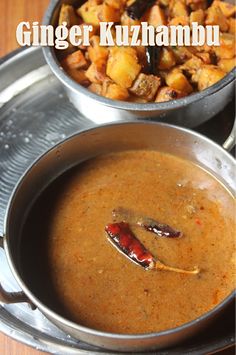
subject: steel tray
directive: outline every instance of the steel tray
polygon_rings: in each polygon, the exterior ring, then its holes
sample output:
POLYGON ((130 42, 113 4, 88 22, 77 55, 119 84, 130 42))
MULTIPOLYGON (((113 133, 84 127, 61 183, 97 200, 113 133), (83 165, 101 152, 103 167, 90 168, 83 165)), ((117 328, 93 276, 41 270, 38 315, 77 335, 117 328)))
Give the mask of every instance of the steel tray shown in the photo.
MULTIPOLYGON (((0 234, 1 236, 4 215, 9 196, 21 175, 34 160, 54 144, 75 132, 94 124, 83 117, 68 100, 60 83, 52 74, 45 62, 40 48, 30 48, 17 51, 0 61, 0 206, 0 234)), ((1 331, 17 340, 36 348, 47 352, 59 354, 112 354, 75 340, 61 331, 52 324, 37 310, 33 311, 25 303, 15 305, 0 305, 0 331, 1 331)), ((229 347, 234 344, 234 327, 233 310, 229 309, 226 313, 205 332, 176 348, 158 352, 163 355, 176 354, 202 354, 215 352, 229 347)), ((16 292, 19 288, 10 272, 3 250, 0 250, 0 281, 7 290, 16 292)), ((231 120, 224 126, 225 134, 230 130, 231 120)), ((227 109, 232 117, 231 107, 227 109)), ((212 134, 212 129, 208 129, 212 134)))

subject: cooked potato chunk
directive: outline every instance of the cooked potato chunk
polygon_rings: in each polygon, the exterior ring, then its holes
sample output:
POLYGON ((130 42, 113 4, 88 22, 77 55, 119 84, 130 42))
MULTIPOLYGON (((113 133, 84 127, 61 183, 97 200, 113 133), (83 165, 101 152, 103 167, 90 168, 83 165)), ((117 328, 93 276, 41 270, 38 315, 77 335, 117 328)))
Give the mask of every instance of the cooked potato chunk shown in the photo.
POLYGON ((198 84, 198 89, 201 91, 205 89, 214 84, 220 80, 225 76, 225 72, 221 69, 219 67, 212 65, 206 65, 199 69, 199 70, 196 74, 196 80, 198 84))
POLYGON ((172 67, 176 64, 176 61, 175 56, 173 52, 170 48, 166 48, 164 47, 161 52, 160 59, 159 63, 158 68, 162 70, 170 69, 172 67))
POLYGON ((140 25, 141 23, 141 21, 132 19, 132 18, 128 16, 127 12, 124 12, 121 16, 121 25, 125 26, 123 25, 125 25, 129 27, 129 28, 134 25, 140 25))
POLYGON ((66 21, 68 29, 74 25, 79 25, 81 22, 74 9, 73 6, 64 4, 62 4, 59 16, 59 22, 58 20, 59 25, 63 25, 61 24, 66 21))
POLYGON ((207 1, 205 0, 186 0, 187 7, 188 6, 189 6, 191 10, 198 10, 200 9, 205 10, 207 7, 207 1))
POLYGON ((190 24, 194 23, 192 22, 197 22, 199 24, 204 25, 205 14, 203 10, 201 9, 191 12, 190 17, 190 24))
POLYGON ((158 89, 161 84, 161 79, 153 75, 148 75, 141 73, 137 78, 134 83, 133 85, 129 90, 135 95, 145 99, 150 102, 154 97, 155 96, 158 89))
POLYGON ((192 75, 196 73, 198 71, 202 64, 201 59, 196 57, 197 56, 193 56, 193 57, 185 62, 180 68, 185 71, 189 74, 192 75))
POLYGON ((183 47, 173 47, 172 49, 174 53, 177 63, 180 64, 184 63, 187 60, 191 58, 192 58, 193 54, 190 49, 191 48, 183 47))
POLYGON ((102 61, 100 62, 92 63, 86 72, 86 77, 93 83, 101 84, 103 81, 107 79, 106 72, 106 64, 102 61))
POLYGON ((87 73, 83 70, 71 69, 67 69, 67 74, 72 78, 78 83, 84 86, 88 86, 90 82, 89 81, 85 73, 87 73))
POLYGON ((159 5, 155 5, 153 6, 152 6, 148 13, 147 17, 146 21, 147 19, 148 24, 156 27, 160 25, 166 25, 167 22, 166 19, 164 12, 160 7, 159 5))
POLYGON ((229 21, 229 31, 231 34, 235 34, 236 32, 236 20, 235 18, 231 18, 227 21, 229 21))
POLYGON ((90 91, 98 95, 102 95, 102 85, 97 83, 92 83, 88 88, 90 91))
POLYGON ((177 16, 179 17, 175 17, 169 21, 169 25, 172 26, 176 26, 180 25, 182 26, 189 25, 189 17, 185 16, 177 16))
POLYGON ((188 17, 188 13, 185 1, 183 0, 171 0, 169 8, 170 8, 170 13, 171 17, 188 17))
POLYGON ((100 37, 98 36, 93 36, 90 41, 90 45, 88 48, 88 55, 90 60, 95 63, 98 61, 102 61, 106 62, 106 61, 108 57, 108 51, 107 47, 103 47, 99 45, 100 41, 100 37))
POLYGON ((235 5, 230 3, 226 1, 221 1, 215 0, 214 3, 218 5, 216 6, 219 6, 221 10, 224 15, 224 16, 229 17, 233 16, 234 15, 236 11, 236 7, 235 5))
POLYGON ((103 84, 103 90, 102 92, 105 97, 115 100, 127 100, 129 96, 129 93, 127 89, 119 85, 112 82, 106 81, 103 84))
POLYGON ((235 58, 227 59, 222 59, 218 62, 218 66, 224 71, 226 72, 230 72, 236 65, 236 58, 234 57, 235 58))
POLYGON ((220 35, 220 46, 218 47, 214 47, 214 50, 217 56, 217 57, 227 59, 233 58, 235 55, 235 36, 232 34, 228 33, 224 33, 220 35))
POLYGON ((101 21, 108 22, 119 22, 120 20, 120 9, 115 7, 110 6, 106 1, 102 4, 101 13, 99 14, 99 18, 101 21))
POLYGON ((182 92, 179 91, 170 87, 166 86, 162 87, 158 90, 158 91, 155 102, 163 102, 172 100, 180 98, 186 96, 186 93, 182 92))
POLYGON ((87 24, 90 24, 94 26, 99 26, 100 21, 99 18, 99 14, 101 13, 102 9, 102 4, 100 5, 91 5, 89 1, 87 1, 77 10, 78 14, 82 17, 83 21, 87 24))
POLYGON ((206 64, 211 64, 211 57, 209 53, 205 52, 197 52, 196 55, 198 57, 206 64))
POLYGON ((226 16, 223 14, 219 6, 213 3, 213 5, 207 9, 207 16, 205 21, 206 25, 219 25, 220 29, 222 32, 226 32, 228 29, 228 24, 226 16))
POLYGON ((168 86, 169 86, 177 90, 183 92, 190 93, 194 90, 193 89, 187 78, 185 76, 180 70, 176 69, 167 74, 166 79, 165 79, 168 86))
POLYGON ((134 48, 128 47, 115 47, 110 49, 110 52, 107 63, 107 68, 106 73, 113 81, 119 85, 124 88, 130 88, 133 82, 141 70, 141 66, 138 62, 137 54, 134 48))
POLYGON ((73 53, 66 56, 61 63, 64 68, 77 69, 87 68, 88 64, 81 50, 78 50, 73 53))

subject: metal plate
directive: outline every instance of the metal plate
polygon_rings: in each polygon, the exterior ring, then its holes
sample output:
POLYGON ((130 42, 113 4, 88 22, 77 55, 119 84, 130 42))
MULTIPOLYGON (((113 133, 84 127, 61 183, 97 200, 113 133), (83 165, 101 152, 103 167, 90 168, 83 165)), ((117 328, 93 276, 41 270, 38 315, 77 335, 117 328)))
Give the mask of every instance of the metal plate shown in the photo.
MULTIPOLYGON (((9 197, 20 176, 35 159, 53 145, 71 134, 93 124, 83 117, 68 100, 60 83, 51 73, 45 62, 40 48, 29 48, 17 52, 3 60, 0 67, 0 198, 0 235, 2 231, 4 215, 9 197)), ((110 353, 77 341, 61 331, 48 321, 38 310, 32 311, 25 303, 15 305, 0 305, 0 331, 18 340, 41 350, 58 354, 106 354, 110 353)), ((177 348, 159 352, 157 353, 162 355, 175 354, 198 354, 214 352, 232 346, 234 342, 234 328, 233 309, 229 309, 222 318, 215 322, 208 330, 177 348)), ((10 272, 3 250, 0 250, 0 280, 5 288, 9 291, 18 291, 19 288, 10 272)), ((226 131, 230 129, 230 121, 226 127, 226 131)))

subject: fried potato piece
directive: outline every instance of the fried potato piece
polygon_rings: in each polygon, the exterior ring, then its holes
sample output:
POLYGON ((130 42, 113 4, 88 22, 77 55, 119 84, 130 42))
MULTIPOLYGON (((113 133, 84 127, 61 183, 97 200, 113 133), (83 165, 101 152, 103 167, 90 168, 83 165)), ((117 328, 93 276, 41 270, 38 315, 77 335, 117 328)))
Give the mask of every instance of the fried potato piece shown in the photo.
POLYGON ((129 98, 129 93, 127 89, 113 82, 108 81, 104 81, 103 84, 102 95, 110 99, 117 100, 125 101, 126 100, 129 98))
POLYGON ((165 25, 167 24, 167 20, 164 12, 160 7, 159 5, 155 4, 155 5, 151 7, 147 14, 146 18, 145 19, 148 23, 148 24, 156 27, 161 25, 165 25))
POLYGON ((119 22, 120 20, 121 15, 120 12, 120 8, 115 7, 111 6, 106 1, 102 3, 101 11, 98 16, 99 16, 100 21, 109 22, 119 22))
POLYGON ((228 23, 226 16, 223 13, 220 8, 217 4, 213 3, 211 7, 208 8, 205 23, 207 25, 219 25, 220 29, 222 32, 226 32, 227 31, 229 26, 228 23))
POLYGON ((109 80, 108 79, 106 75, 106 63, 105 63, 102 61, 94 63, 91 64, 86 72, 86 77, 91 81, 89 82, 99 84, 101 83, 105 80, 109 80))
POLYGON ((188 13, 186 4, 184 0, 170 0, 169 11, 170 9, 170 15, 172 18, 177 17, 188 17, 188 13))
POLYGON ((184 26, 189 25, 189 17, 185 16, 180 16, 172 18, 169 22, 169 25, 173 26, 177 26, 179 25, 184 26))
POLYGON ((175 56, 173 52, 170 48, 166 48, 164 47, 161 52, 160 57, 159 66, 158 64, 158 69, 162 70, 166 70, 171 68, 176 64, 176 60, 175 56))
POLYGON ((173 50, 176 60, 176 61, 178 64, 182 64, 187 60, 191 58, 192 58, 193 54, 191 51, 190 46, 189 48, 180 46, 178 48, 178 46, 171 49, 173 50))
POLYGON ((193 56, 191 59, 187 60, 184 64, 180 66, 180 69, 187 72, 189 75, 193 75, 194 74, 199 70, 202 65, 202 63, 201 59, 196 57, 197 56, 193 56))
POLYGON ((235 37, 233 34, 229 33, 224 33, 220 35, 220 46, 218 47, 214 47, 214 50, 218 58, 230 59, 234 57, 235 55, 235 37))
POLYGON ((68 28, 72 27, 74 25, 79 25, 81 22, 80 18, 77 15, 75 11, 73 6, 65 4, 62 4, 59 16, 59 20, 57 24, 62 25, 63 22, 66 22, 68 28))
POLYGON ((98 36, 92 36, 90 41, 90 45, 88 48, 88 54, 90 61, 95 63, 98 61, 102 61, 106 62, 108 57, 109 52, 107 47, 101 46, 100 45, 100 37, 98 36))
POLYGON ((155 102, 163 102, 173 100, 186 96, 187 94, 183 92, 177 90, 167 86, 164 86, 159 89, 156 97, 155 102))
POLYGON ((236 6, 226 1, 221 1, 215 0, 214 3, 215 4, 220 7, 221 10, 224 15, 224 16, 229 17, 233 16, 235 14, 236 10, 236 6))
POLYGON ((133 85, 129 90, 134 94, 139 97, 143 98, 149 101, 153 100, 154 96, 156 95, 157 91, 161 84, 161 79, 153 75, 148 75, 141 73, 137 78, 133 84, 133 85))
POLYGON ((201 9, 191 12, 190 17, 190 24, 194 23, 192 22, 196 22, 200 25, 204 25, 205 16, 205 12, 201 9))
POLYGON ((207 7, 207 1, 205 0, 186 0, 186 5, 193 11, 199 10, 200 9, 205 10, 207 7))
POLYGON ((102 95, 102 85, 97 83, 92 83, 88 88, 90 91, 98 95, 102 95))
POLYGON ((129 28, 134 25, 140 25, 141 23, 141 21, 132 19, 132 18, 128 16, 127 12, 125 11, 121 16, 121 25, 124 26, 124 25, 129 27, 129 28))
POLYGON ((110 51, 107 63, 107 67, 106 72, 109 77, 117 84, 124 88, 130 88, 133 82, 138 75, 141 69, 141 65, 138 63, 138 59, 136 51, 134 48, 126 47, 112 47, 110 51))
POLYGON ((102 8, 102 4, 100 5, 94 5, 89 2, 91 1, 86 1, 82 6, 77 9, 77 12, 81 17, 86 24, 90 24, 94 26, 99 26, 100 20, 99 21, 99 16, 101 12, 102 8))
POLYGON ((67 55, 61 62, 62 67, 66 69, 80 69, 85 68, 89 65, 88 64, 81 50, 77 50, 71 54, 67 55))
POLYGON ((198 83, 198 89, 201 91, 213 85, 220 80, 225 76, 225 72, 220 68, 216 66, 212 65, 206 65, 201 68, 198 71, 192 79, 198 83))
POLYGON ((197 52, 196 55, 198 57, 206 64, 211 64, 211 57, 209 53, 207 52, 197 52))
POLYGON ((235 18, 231 18, 228 20, 229 24, 229 33, 234 34, 236 33, 236 20, 235 18))
POLYGON ((89 81, 86 75, 85 74, 85 70, 69 69, 67 69, 67 74, 78 83, 86 87, 87 86, 89 85, 89 81))
POLYGON ((230 72, 236 65, 236 58, 234 57, 235 58, 227 59, 222 59, 218 62, 218 66, 224 71, 226 72, 230 72))
POLYGON ((165 78, 167 85, 181 92, 190 93, 194 90, 193 89, 191 85, 185 75, 178 69, 175 69, 173 70, 167 74, 166 78, 165 78))

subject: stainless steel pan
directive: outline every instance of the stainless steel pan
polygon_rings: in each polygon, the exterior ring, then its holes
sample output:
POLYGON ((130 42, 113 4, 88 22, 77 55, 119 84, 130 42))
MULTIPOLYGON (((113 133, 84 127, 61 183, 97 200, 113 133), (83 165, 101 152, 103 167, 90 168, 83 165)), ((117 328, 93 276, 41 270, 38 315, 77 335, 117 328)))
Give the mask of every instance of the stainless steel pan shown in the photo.
POLYGON ((32 292, 30 286, 26 282, 21 272, 19 253, 21 238, 20 232, 27 214, 35 200, 48 184, 65 171, 87 159, 106 152, 134 149, 154 149, 184 158, 202 167, 215 176, 232 194, 236 195, 236 165, 233 157, 222 148, 207 138, 191 131, 173 126, 151 122, 136 122, 112 124, 92 128, 74 135, 54 147, 36 161, 24 175, 13 192, 7 210, 4 225, 4 234, 0 241, 5 251, 8 262, 15 278, 22 290, 20 293, 9 294, 0 287, 0 300, 7 303, 20 302, 29 302, 37 307, 44 315, 67 333, 78 339, 97 346, 118 351, 140 351, 163 348, 175 345, 199 331, 222 312, 229 303, 233 300, 234 294, 229 295, 225 300, 211 311, 197 319, 180 327, 162 332, 142 335, 125 335, 106 333, 84 327, 66 320, 54 312, 41 302, 37 295, 32 292))
MULTIPOLYGON (((63 84, 71 101, 78 110, 85 116, 94 122, 99 124, 113 121, 152 118, 160 121, 191 128, 195 127, 208 120, 222 110, 233 97, 234 91, 235 69, 228 74, 216 84, 201 92, 176 100, 160 103, 150 103, 140 104, 113 100, 94 94, 70 78, 62 68, 58 61, 53 47, 43 47, 45 58, 49 66, 53 72, 63 84)), ((78 7, 81 1, 69 0, 52 0, 44 17, 44 24, 56 26, 58 22, 59 11, 62 3, 74 4, 78 7)))

